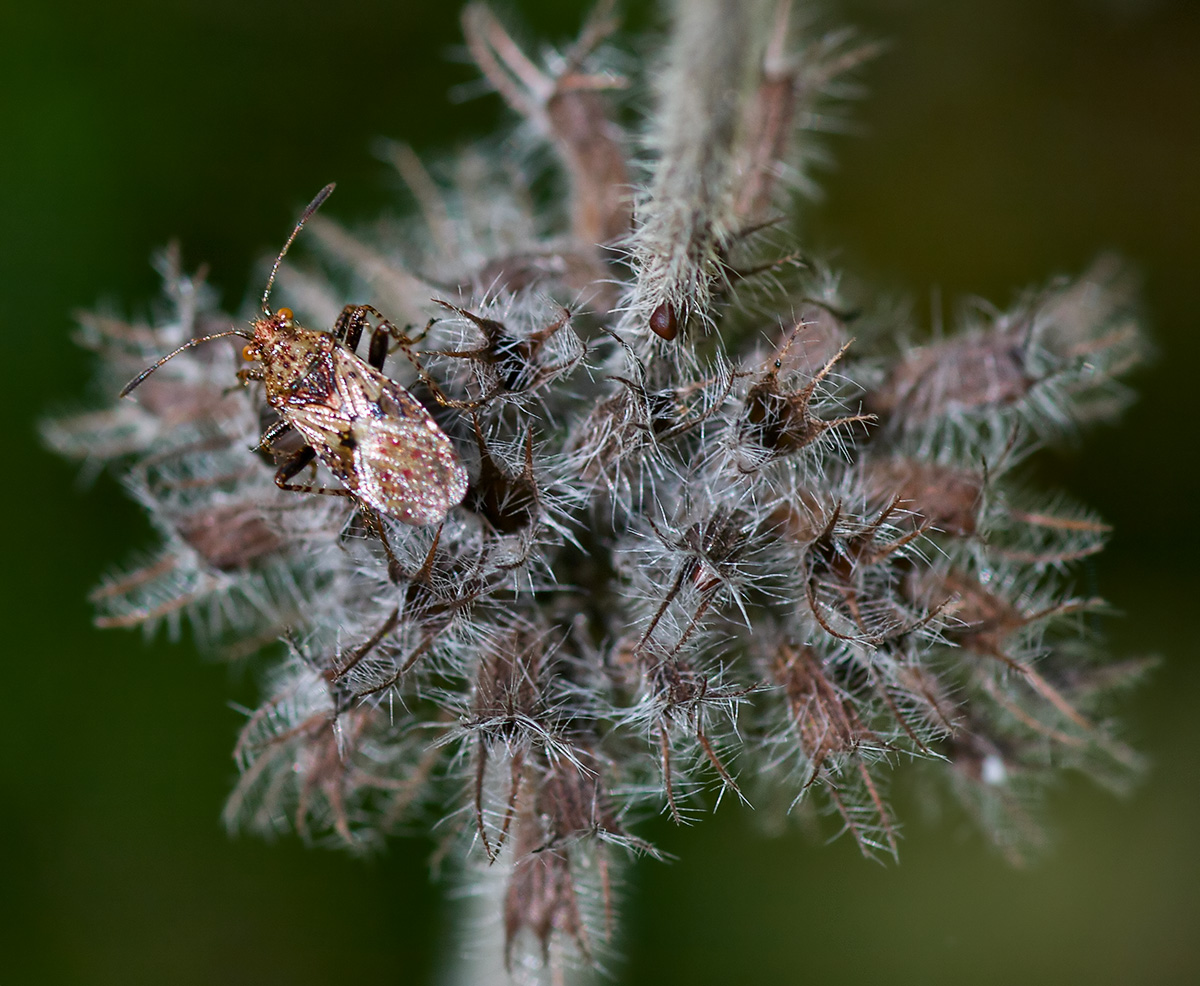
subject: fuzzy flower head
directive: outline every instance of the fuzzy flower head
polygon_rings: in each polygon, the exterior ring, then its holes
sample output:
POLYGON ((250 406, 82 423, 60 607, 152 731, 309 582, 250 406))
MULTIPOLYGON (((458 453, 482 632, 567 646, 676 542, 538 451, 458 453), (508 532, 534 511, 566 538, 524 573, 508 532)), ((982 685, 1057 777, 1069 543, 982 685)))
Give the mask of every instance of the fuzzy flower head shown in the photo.
POLYGON ((1142 353, 1124 276, 1113 260, 1020 297, 1009 311, 976 304, 953 330, 934 336, 842 291, 838 275, 790 240, 819 121, 834 119, 849 74, 872 51, 848 33, 813 33, 788 1, 679 0, 664 52, 642 73, 618 52, 611 4, 601 3, 569 47, 532 58, 483 5, 465 11, 466 44, 487 81, 519 117, 512 159, 469 149, 431 170, 406 146, 392 155, 420 210, 389 237, 358 235, 309 207, 302 241, 321 263, 277 265, 280 306, 245 324, 216 310, 213 293, 169 251, 159 261, 168 304, 149 326, 88 316, 79 340, 97 353, 109 406, 45 424, 46 441, 90 470, 113 467, 153 520, 159 543, 95 590, 99 625, 176 633, 186 624, 212 649, 261 661, 263 694, 235 745, 241 775, 224 813, 228 827, 365 850, 414 825, 432 826, 456 884, 479 905, 464 950, 463 981, 559 981, 611 962, 621 868, 633 855, 656 853, 635 831, 648 814, 691 823, 728 795, 782 820, 813 814, 871 855, 896 856, 900 831, 886 796, 893 771, 923 772, 964 804, 1002 851, 1017 861, 1039 842, 1029 805, 1065 766, 1122 784, 1139 765, 1107 719, 1104 693, 1138 668, 1103 664, 1080 619, 1101 604, 1069 590, 1076 564, 1102 548, 1108 528, 1083 506, 1024 487, 1014 468, 1053 440, 1118 411, 1127 399, 1118 379, 1142 353), (530 195, 529 161, 552 159, 558 195, 530 195), (652 109, 633 126, 631 91, 652 109))

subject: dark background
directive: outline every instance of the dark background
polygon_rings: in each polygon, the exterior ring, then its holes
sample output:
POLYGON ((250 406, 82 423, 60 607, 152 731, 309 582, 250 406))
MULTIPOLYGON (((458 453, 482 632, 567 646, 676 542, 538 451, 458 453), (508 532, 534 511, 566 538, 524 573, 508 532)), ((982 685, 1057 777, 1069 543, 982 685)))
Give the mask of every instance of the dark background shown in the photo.
MULTIPOLYGON (((446 91, 476 74, 448 57, 458 39, 457 4, 356 0, 338 6, 302 0, 127 0, 119 4, 7 2, 0 11, 0 324, 3 457, 3 754, 0 758, 0 983, 429 983, 447 914, 425 871, 426 842, 400 842, 372 860, 224 835, 217 817, 235 772, 229 753, 241 718, 227 703, 254 695, 253 670, 203 662, 190 645, 92 629, 86 595, 103 571, 151 540, 147 526, 109 478, 81 490, 72 469, 37 446, 35 419, 82 402, 89 361, 67 341, 73 310, 106 302, 136 314, 158 293, 149 253, 177 236, 190 266, 206 260, 231 309, 259 285, 256 261, 276 248, 298 210, 325 181, 340 182, 329 214, 352 224, 394 201, 395 179, 369 149, 379 135, 404 139, 428 153, 487 130, 502 114, 494 97, 453 106, 446 91)), ((1046 813, 1059 838, 1051 856, 1030 871, 1010 870, 953 810, 932 822, 899 784, 898 807, 907 824, 899 867, 863 862, 847 840, 821 848, 795 835, 766 840, 734 804, 691 829, 648 832, 679 861, 639 864, 630 877, 622 983, 1200 983, 1200 794, 1197 533, 1197 296, 1200 229, 1200 4, 1186 0, 846 0, 837 12, 892 47, 863 73, 871 94, 855 111, 864 134, 834 141, 839 167, 822 179, 828 195, 810 224, 813 244, 838 247, 844 266, 918 300, 976 293, 1003 305, 1018 287, 1082 269, 1101 249, 1117 249, 1143 274, 1145 310, 1160 356, 1134 380, 1143 397, 1118 428, 1100 428, 1045 470, 1117 526, 1096 573, 1102 590, 1125 615, 1108 622, 1114 651, 1163 654, 1166 662, 1128 704, 1128 737, 1154 759, 1148 780, 1123 802, 1067 777, 1046 813)), ((510 11, 529 36, 561 41, 575 31, 582 3, 513 0, 510 11)))

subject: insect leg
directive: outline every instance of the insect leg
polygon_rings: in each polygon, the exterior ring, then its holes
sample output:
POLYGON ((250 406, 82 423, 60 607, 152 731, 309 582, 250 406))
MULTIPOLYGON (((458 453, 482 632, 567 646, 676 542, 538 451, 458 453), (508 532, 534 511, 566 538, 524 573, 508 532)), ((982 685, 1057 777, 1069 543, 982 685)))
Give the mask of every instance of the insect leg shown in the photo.
POLYGON ((420 363, 411 347, 425 337, 432 326, 438 320, 432 318, 417 335, 411 337, 370 305, 346 306, 333 331, 336 338, 345 333, 344 339, 338 338, 353 350, 360 340, 363 329, 367 324, 366 314, 370 314, 379 319, 378 326, 372 332, 369 345, 368 362, 374 369, 382 370, 389 352, 388 341, 393 339, 412 365, 420 378, 441 405, 456 408, 476 408, 484 405, 499 393, 499 389, 476 401, 456 401, 448 397, 420 363))
POLYGON ((382 372, 388 353, 389 333, 385 327, 381 325, 374 330, 371 336, 369 345, 368 364, 382 372))
POLYGON ((476 400, 454 400, 445 395, 432 379, 422 372, 423 381, 431 388, 435 398, 442 406, 459 409, 474 410, 486 406, 496 397, 506 390, 502 382, 476 400))
POLYGON ((332 333, 336 341, 344 345, 354 353, 357 349, 364 328, 367 324, 367 313, 374 310, 367 306, 347 305, 338 316, 332 333))
POLYGON ((429 331, 437 322, 438 318, 430 318, 422 329, 416 334, 412 336, 408 336, 407 340, 409 344, 414 344, 423 340, 428 335, 429 331))
POLYGON ((257 451, 270 448, 276 439, 291 430, 292 425, 284 419, 280 419, 269 426, 263 433, 257 445, 252 448, 251 451, 257 451))
POLYGON ((404 571, 394 553, 387 535, 385 525, 381 516, 378 512, 360 503, 361 511, 368 528, 378 536, 383 546, 388 563, 388 577, 391 582, 398 585, 404 577, 404 571))
MULTIPOLYGON (((458 401, 448 397, 436 381, 421 364, 411 349, 412 340, 400 334, 399 340, 401 349, 406 357, 413 366, 422 382, 430 391, 439 404, 445 407, 464 409, 474 409, 484 406, 505 389, 502 383, 477 400, 458 401)), ((377 336, 385 330, 395 338, 398 331, 394 325, 384 321, 376 331, 377 336)), ((428 329, 437 320, 431 320, 419 337, 423 338, 428 329)), ((435 355, 474 355, 474 353, 466 354, 436 352, 435 355)), ((372 338, 372 350, 374 351, 375 337, 372 338)))
POLYGON ((335 323, 333 334, 336 340, 356 353, 364 330, 369 324, 369 316, 374 316, 378 321, 378 325, 371 334, 368 363, 375 368, 381 370, 388 354, 387 341, 389 337, 402 347, 409 347, 422 340, 435 320, 431 320, 419 334, 411 337, 371 305, 347 305, 335 323))
POLYGON ((430 327, 437 321, 432 318, 420 332, 412 336, 407 335, 407 331, 400 329, 394 324, 384 318, 372 332, 369 348, 368 363, 381 371, 389 351, 388 345, 389 339, 396 341, 398 347, 404 350, 407 356, 410 352, 410 347, 425 338, 430 327))
POLYGON ((347 306, 357 308, 357 312, 364 322, 367 314, 374 316, 378 321, 378 330, 384 330, 401 346, 410 346, 422 340, 427 334, 429 330, 438 320, 435 318, 431 319, 419 333, 413 336, 409 336, 406 330, 402 330, 388 319, 382 312, 370 305, 363 305, 359 306, 347 306))
POLYGON ((275 475, 275 483, 280 489, 288 491, 341 496, 355 499, 354 494, 349 490, 342 488, 317 487, 312 485, 291 483, 290 480, 297 475, 316 459, 316 451, 310 446, 305 446, 284 462, 278 469, 275 475))
POLYGON ((244 387, 250 382, 262 382, 265 378, 265 368, 260 366, 242 368, 237 373, 238 384, 223 389, 221 395, 222 399, 244 387))
MULTIPOLYGON (((388 574, 391 582, 398 585, 403 577, 403 570, 391 547, 383 520, 378 512, 361 503, 352 491, 342 488, 317 487, 312 485, 290 483, 291 479, 316 460, 316 451, 310 446, 304 446, 280 466, 275 475, 276 485, 283 490, 298 492, 342 496, 355 500, 358 504, 368 529, 378 537, 382 543, 388 562, 388 574)), ((274 425, 268 429, 268 434, 275 429, 274 425)))

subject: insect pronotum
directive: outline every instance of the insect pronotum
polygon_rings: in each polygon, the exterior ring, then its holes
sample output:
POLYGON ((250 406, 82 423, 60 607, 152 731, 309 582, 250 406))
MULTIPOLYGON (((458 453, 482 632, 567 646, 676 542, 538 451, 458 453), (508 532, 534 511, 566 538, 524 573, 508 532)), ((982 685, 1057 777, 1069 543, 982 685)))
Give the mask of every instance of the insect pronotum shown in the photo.
POLYGON ((236 328, 189 341, 141 372, 122 389, 120 397, 127 396, 153 372, 183 351, 216 339, 235 335, 248 341, 241 354, 252 365, 238 372, 240 382, 263 382, 267 402, 280 416, 262 435, 258 447, 270 449, 275 441, 294 428, 306 443, 279 465, 274 481, 283 490, 349 496, 368 509, 411 525, 439 524, 466 495, 469 477, 450 440, 419 401, 382 372, 390 338, 405 346, 413 342, 370 305, 347 305, 330 332, 305 329, 287 307, 272 312, 267 302, 280 264, 300 230, 336 187, 331 183, 322 189, 304 211, 274 263, 261 301, 262 316, 253 320, 251 330, 236 328), (292 479, 317 459, 327 466, 344 488, 325 488, 293 483, 292 479), (354 352, 373 317, 378 324, 371 330, 368 357, 365 361, 354 352))

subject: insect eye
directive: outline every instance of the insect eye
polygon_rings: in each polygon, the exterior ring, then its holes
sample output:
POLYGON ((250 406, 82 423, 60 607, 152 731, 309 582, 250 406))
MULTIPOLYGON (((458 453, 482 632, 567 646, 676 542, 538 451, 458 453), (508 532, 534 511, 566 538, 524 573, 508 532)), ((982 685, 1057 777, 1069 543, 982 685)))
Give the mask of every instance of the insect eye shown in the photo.
POLYGON ((242 348, 242 356, 245 361, 254 361, 257 357, 254 346, 250 344, 247 345, 242 348))
POLYGON ((292 322, 294 315, 291 309, 286 307, 284 308, 280 308, 276 314, 278 319, 284 322, 292 322))

